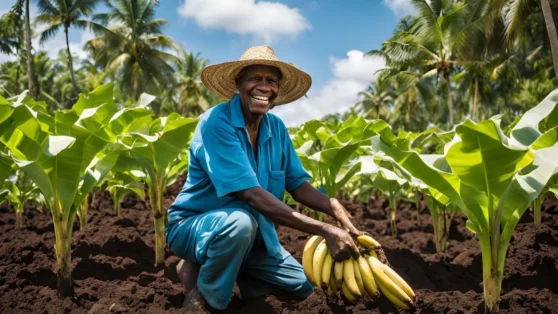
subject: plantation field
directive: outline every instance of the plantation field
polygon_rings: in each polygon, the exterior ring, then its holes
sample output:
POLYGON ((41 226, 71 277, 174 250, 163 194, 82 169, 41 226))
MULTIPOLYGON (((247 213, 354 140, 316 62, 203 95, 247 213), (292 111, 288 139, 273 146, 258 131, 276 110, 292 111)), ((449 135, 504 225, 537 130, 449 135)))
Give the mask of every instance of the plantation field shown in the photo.
MULTIPOLYGON (((111 197, 106 193, 92 201, 86 233, 81 232, 75 222, 72 244, 72 258, 75 298, 59 299, 56 295, 56 275, 53 271, 56 259, 52 248, 54 244, 54 228, 50 215, 26 208, 23 230, 15 229, 15 214, 4 205, 0 210, 0 313, 105 313, 110 312, 149 313, 182 313, 181 307, 184 297, 174 268, 180 260, 167 250, 164 267, 154 267, 154 229, 150 211, 146 203, 129 196, 124 199, 120 217, 115 217, 111 197)), ((386 214, 388 201, 384 198, 366 203, 342 202, 353 215, 353 221, 359 230, 368 231, 383 245, 390 262, 414 289, 418 296, 417 313, 477 313, 483 310, 481 253, 478 242, 465 226, 466 219, 458 214, 453 218, 447 251, 443 253, 436 253, 432 224, 429 211, 424 209, 417 225, 415 204, 399 201, 396 224, 398 236, 389 236, 389 224, 386 214)), ((558 313, 558 200, 548 198, 542 206, 542 225, 536 230, 531 213, 525 214, 515 230, 506 261, 500 308, 502 313, 558 313)), ((299 302, 280 296, 271 296, 242 301, 235 295, 226 313, 387 313, 398 311, 383 297, 378 304, 371 303, 345 306, 342 301, 328 300, 322 291, 316 291, 306 300, 299 302)), ((297 231, 279 227, 278 232, 282 245, 299 260, 308 235, 297 231)), ((183 178, 168 188, 165 194, 165 205, 172 202, 171 195, 176 195, 183 182, 183 178)))

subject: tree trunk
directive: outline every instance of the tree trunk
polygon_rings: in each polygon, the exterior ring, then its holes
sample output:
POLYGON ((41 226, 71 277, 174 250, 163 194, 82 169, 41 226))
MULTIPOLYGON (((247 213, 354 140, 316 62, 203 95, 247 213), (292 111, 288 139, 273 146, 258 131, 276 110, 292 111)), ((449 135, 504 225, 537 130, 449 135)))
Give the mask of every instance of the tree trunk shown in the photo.
POLYGON ((21 69, 21 66, 20 49, 16 50, 17 58, 17 64, 15 82, 15 92, 16 94, 20 94, 22 92, 19 88, 19 81, 21 69))
POLYGON ((450 128, 453 127, 454 122, 453 115, 453 105, 451 92, 451 88, 450 83, 449 74, 445 73, 444 76, 446 83, 448 98, 448 104, 449 116, 449 120, 450 128))
POLYGON ((546 26, 552 53, 553 63, 556 78, 558 78, 558 36, 555 25, 553 19, 551 7, 550 0, 541 0, 541 6, 546 26))
POLYGON ((68 33, 68 29, 69 28, 65 27, 65 34, 67 47, 68 61, 68 65, 70 72, 71 76, 72 84, 74 88, 76 95, 79 94, 79 90, 76 83, 74 73, 72 56, 70 51, 68 33))
POLYGON ((478 80, 475 80, 475 86, 473 104, 473 112, 472 116, 473 120, 477 121, 477 113, 478 95, 478 80))
POLYGON ((31 35, 29 5, 30 0, 26 0, 26 11, 25 15, 26 33, 26 39, 27 61, 27 66, 28 86, 31 96, 36 100, 38 96, 38 90, 36 85, 35 78, 33 70, 33 56, 31 50, 32 50, 31 41, 31 35))

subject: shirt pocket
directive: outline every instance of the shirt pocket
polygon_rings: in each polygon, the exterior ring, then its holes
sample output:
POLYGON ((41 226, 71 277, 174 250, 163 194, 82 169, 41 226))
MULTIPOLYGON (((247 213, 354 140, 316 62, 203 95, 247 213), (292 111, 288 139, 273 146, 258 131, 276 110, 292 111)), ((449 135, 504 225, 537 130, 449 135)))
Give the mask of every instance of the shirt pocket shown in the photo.
POLYGON ((276 196, 279 200, 283 201, 285 190, 285 172, 283 171, 269 171, 268 193, 269 192, 276 196))

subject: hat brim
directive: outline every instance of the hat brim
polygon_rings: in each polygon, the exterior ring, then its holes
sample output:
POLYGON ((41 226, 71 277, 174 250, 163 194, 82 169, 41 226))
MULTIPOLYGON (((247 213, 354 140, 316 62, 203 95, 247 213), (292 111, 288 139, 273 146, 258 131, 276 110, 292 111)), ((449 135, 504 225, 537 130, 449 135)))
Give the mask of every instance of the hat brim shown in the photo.
POLYGON ((242 69, 251 65, 267 65, 277 67, 280 71, 282 75, 279 92, 274 105, 280 105, 292 102, 305 95, 311 86, 312 81, 310 75, 290 64, 285 62, 273 60, 258 59, 245 60, 226 62, 208 66, 202 70, 201 79, 204 85, 218 96, 227 100, 231 99, 238 91, 235 85, 235 78, 242 69))

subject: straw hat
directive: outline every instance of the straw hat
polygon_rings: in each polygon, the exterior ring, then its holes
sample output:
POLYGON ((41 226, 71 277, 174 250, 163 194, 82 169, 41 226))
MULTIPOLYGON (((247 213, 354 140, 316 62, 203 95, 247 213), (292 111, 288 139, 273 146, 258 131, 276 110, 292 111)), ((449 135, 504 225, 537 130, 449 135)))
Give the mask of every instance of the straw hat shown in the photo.
POLYGON ((279 69, 282 75, 279 91, 275 104, 278 105, 289 103, 305 95, 311 85, 311 77, 291 64, 278 60, 272 48, 268 46, 256 46, 246 49, 238 61, 226 62, 208 66, 204 68, 201 74, 201 79, 205 86, 220 97, 228 100, 232 98, 238 91, 235 84, 235 78, 243 68, 252 65, 268 65, 273 66, 279 69))

